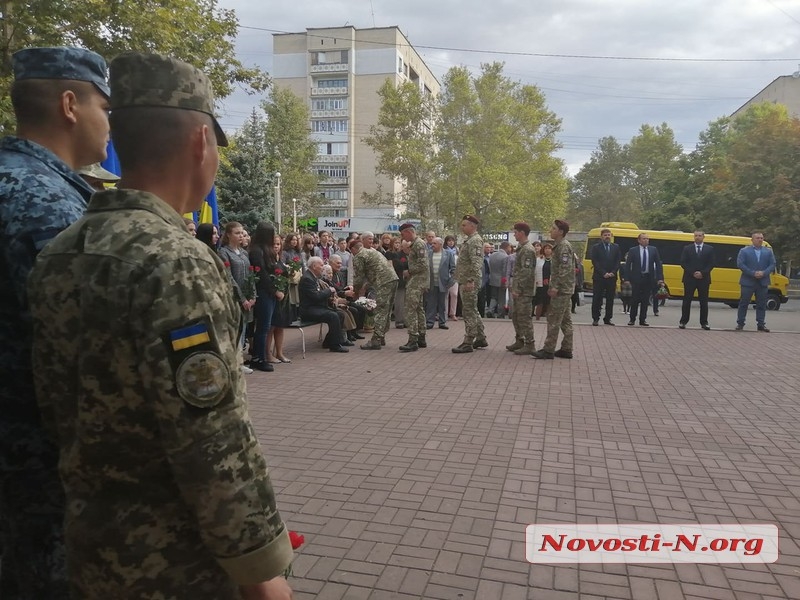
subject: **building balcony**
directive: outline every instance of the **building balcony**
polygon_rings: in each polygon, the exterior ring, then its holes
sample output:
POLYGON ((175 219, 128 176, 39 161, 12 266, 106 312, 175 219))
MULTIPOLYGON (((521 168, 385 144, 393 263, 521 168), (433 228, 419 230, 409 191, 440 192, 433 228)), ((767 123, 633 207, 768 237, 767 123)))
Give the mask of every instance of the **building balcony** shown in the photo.
POLYGON ((347 118, 349 115, 347 109, 341 109, 337 110, 311 110, 311 118, 335 117, 342 118, 347 118))
POLYGON ((322 154, 317 156, 314 162, 319 163, 348 163, 348 155, 332 155, 322 154))
POLYGON ((314 96, 330 95, 333 96, 346 96, 348 93, 348 87, 323 88, 317 87, 311 87, 311 95, 314 96))
POLYGON ((348 185, 348 177, 327 177, 320 181, 320 185, 348 185))
POLYGON ((325 199, 322 203, 318 204, 319 208, 347 208, 349 205, 349 201, 346 199, 325 199))
POLYGON ((345 72, 349 70, 349 63, 334 63, 332 64, 325 64, 311 65, 310 70, 311 73, 317 73, 340 72, 345 72))

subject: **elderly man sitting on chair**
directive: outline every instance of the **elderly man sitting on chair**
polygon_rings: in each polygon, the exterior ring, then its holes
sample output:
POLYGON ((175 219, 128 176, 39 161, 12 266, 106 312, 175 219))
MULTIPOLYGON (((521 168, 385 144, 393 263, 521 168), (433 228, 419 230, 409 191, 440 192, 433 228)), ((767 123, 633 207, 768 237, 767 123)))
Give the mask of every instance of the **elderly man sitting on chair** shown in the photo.
MULTIPOLYGON (((331 299, 336 297, 336 290, 322 281, 321 277, 324 263, 320 257, 313 256, 308 260, 306 273, 302 276, 299 284, 300 310, 300 316, 303 321, 327 323, 328 327, 328 333, 323 342, 323 348, 327 348, 332 352, 348 352, 347 348, 343 347, 342 334, 343 316, 334 309, 331 299)), ((350 341, 346 345, 353 345, 350 341)))

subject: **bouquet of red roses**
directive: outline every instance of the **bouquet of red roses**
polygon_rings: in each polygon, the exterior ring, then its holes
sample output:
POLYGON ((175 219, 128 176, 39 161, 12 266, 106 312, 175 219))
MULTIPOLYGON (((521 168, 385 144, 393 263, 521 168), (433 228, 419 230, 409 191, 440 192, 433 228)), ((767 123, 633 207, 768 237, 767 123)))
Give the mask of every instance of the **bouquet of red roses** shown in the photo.
POLYGON ((260 279, 259 273, 260 271, 260 267, 251 265, 245 278, 243 286, 242 292, 246 300, 253 300, 257 297, 256 285, 260 279))
POLYGON ((294 256, 286 265, 288 273, 287 275, 291 283, 298 284, 302 275, 302 259, 298 256, 294 256))
POLYGON ((277 291, 285 293, 288 289, 290 283, 290 279, 285 272, 281 267, 276 265, 274 269, 273 273, 270 274, 270 278, 277 291))

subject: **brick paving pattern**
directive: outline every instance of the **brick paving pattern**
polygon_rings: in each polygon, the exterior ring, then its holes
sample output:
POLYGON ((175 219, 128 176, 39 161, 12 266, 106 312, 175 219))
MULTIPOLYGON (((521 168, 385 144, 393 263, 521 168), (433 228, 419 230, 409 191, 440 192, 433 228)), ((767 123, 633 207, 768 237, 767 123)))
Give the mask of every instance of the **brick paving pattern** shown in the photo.
MULTIPOLYGON (((295 561, 292 585, 299 600, 604 600, 779 600, 800 598, 800 410, 798 334, 618 327, 575 327, 575 359, 535 360, 506 353, 504 346, 514 340, 510 321, 485 321, 491 348, 461 356, 449 352, 463 337, 463 322, 427 332, 429 348, 410 354, 397 353, 406 331, 391 329, 385 349, 371 353, 352 348, 349 355, 327 353, 311 335, 307 360, 300 359, 298 332, 287 331, 287 352, 295 362, 247 377, 252 416, 269 462, 282 513, 290 528, 304 534, 307 541, 295 561), (531 565, 525 560, 524 527, 534 522, 776 523, 780 532, 780 559, 770 565, 531 565)), ((544 340, 545 326, 535 324, 537 347, 544 340)))

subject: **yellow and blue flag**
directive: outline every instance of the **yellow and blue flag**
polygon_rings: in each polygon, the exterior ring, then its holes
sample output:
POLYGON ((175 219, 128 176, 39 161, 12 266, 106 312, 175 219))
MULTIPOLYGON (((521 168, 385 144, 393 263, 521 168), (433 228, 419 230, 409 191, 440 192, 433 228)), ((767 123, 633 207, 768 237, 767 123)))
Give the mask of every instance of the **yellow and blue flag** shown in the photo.
POLYGON ((178 351, 183 350, 209 342, 210 338, 207 325, 201 323, 170 331, 169 336, 173 351, 178 351))

